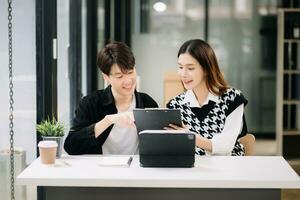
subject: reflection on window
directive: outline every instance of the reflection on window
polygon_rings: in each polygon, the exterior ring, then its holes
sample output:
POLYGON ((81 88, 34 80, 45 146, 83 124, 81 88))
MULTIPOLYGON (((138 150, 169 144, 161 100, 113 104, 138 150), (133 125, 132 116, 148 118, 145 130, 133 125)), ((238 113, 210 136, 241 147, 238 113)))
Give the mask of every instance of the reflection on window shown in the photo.
POLYGON ((141 92, 148 92, 160 105, 164 107, 163 100, 163 83, 164 73, 168 71, 176 71, 177 63, 177 52, 180 46, 183 42, 192 38, 203 38, 204 34, 204 0, 140 0, 136 0, 134 3, 134 9, 133 24, 135 25, 132 38, 132 48, 134 55, 135 53, 137 71, 140 78, 140 88, 141 92), (153 77, 155 77, 155 81, 153 81, 153 77))
POLYGON ((215 50, 219 61, 220 67, 224 73, 225 77, 232 86, 241 89, 249 102, 246 108, 246 115, 249 131, 259 133, 275 133, 275 113, 276 57, 276 38, 277 22, 276 9, 279 5, 279 1, 273 0, 235 0, 231 1, 211 0, 209 8, 209 42, 215 50), (264 94, 273 94, 271 102, 264 94))
POLYGON ((153 0, 148 1, 142 1, 142 6, 141 4, 142 12, 141 16, 142 26, 146 25, 150 27, 147 28, 149 32, 153 33, 162 32, 160 33, 166 32, 170 33, 171 32, 180 30, 183 31, 190 31, 193 25, 200 26, 199 21, 202 21, 204 17, 203 12, 204 14, 204 6, 202 1, 191 0, 187 1, 183 0, 163 0, 159 1, 153 0), (146 19, 149 18, 149 20, 146 19))

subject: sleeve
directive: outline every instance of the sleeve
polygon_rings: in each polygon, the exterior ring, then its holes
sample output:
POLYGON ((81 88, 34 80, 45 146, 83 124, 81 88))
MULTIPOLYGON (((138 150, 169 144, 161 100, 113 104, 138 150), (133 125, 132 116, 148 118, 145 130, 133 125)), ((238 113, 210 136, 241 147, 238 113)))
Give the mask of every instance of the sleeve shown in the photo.
POLYGON ((242 129, 243 125, 243 118, 244 106, 243 104, 239 106, 226 118, 226 119, 224 128, 220 134, 216 135, 211 139, 212 145, 212 154, 215 155, 231 155, 231 153, 233 149, 238 136, 242 129))
POLYGON ((73 125, 69 132, 64 144, 64 148, 68 154, 74 155, 85 154, 97 154, 101 153, 101 145, 99 139, 95 138, 94 129, 95 124, 91 121, 89 112, 91 112, 89 108, 90 107, 89 102, 86 98, 83 98, 80 103, 75 113, 75 117, 73 121, 73 125))

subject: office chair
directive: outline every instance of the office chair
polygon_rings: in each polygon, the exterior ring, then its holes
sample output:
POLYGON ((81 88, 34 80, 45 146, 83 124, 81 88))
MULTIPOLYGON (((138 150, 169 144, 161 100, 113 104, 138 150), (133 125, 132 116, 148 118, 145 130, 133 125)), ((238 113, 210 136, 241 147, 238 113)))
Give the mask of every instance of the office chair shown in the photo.
POLYGON ((245 156, 250 156, 254 155, 254 150, 255 140, 255 136, 252 134, 249 133, 239 139, 239 142, 244 146, 245 150, 245 156))

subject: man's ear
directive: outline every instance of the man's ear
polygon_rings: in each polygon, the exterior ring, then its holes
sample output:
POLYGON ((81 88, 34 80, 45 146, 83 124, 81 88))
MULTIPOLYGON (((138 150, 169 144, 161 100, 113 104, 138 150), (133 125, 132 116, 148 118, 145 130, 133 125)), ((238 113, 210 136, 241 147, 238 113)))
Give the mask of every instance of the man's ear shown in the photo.
POLYGON ((103 73, 102 74, 103 78, 106 83, 109 84, 110 84, 109 77, 109 76, 103 73))

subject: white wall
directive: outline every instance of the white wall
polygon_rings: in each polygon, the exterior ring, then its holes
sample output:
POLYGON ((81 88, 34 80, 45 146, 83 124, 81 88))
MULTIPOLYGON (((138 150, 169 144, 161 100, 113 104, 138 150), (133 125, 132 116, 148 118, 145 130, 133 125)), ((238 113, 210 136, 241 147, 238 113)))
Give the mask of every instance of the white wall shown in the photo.
MULTIPOLYGON (((26 150, 27 163, 32 161, 36 156, 36 131, 35 127, 36 121, 36 70, 35 25, 35 0, 15 0, 13 3, 13 67, 14 80, 14 114, 15 146, 26 150)), ((9 147, 9 137, 8 118, 9 114, 8 77, 8 53, 7 14, 7 1, 1 0, 0 3, 0 92, 1 96, 0 101, 0 149, 5 149, 9 147)))

